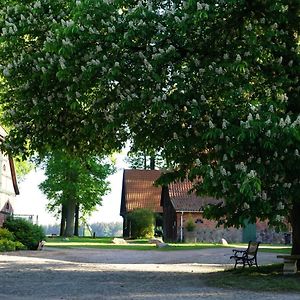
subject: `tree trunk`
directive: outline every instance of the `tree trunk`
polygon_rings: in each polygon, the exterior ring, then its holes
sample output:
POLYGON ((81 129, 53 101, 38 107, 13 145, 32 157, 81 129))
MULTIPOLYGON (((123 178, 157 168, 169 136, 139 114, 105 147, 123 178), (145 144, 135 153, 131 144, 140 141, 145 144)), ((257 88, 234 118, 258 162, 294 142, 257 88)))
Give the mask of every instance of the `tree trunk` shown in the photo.
POLYGON ((63 203, 62 205, 61 212, 61 216, 60 231, 60 236, 64 236, 65 232, 66 220, 66 209, 67 209, 65 205, 63 203))
POLYGON ((70 199, 66 204, 67 209, 66 218, 66 228, 64 236, 67 237, 69 237, 73 236, 74 232, 74 225, 76 202, 72 199, 70 199))
POLYGON ((74 236, 79 236, 79 205, 77 202, 75 210, 75 221, 74 232, 74 236))
POLYGON ((151 170, 155 170, 155 156, 151 156, 150 159, 150 168, 151 170))
MULTIPOLYGON (((300 203, 293 203, 293 207, 291 212, 291 216, 292 236, 292 249, 291 254, 294 255, 300 255, 300 217, 299 219, 300 213, 300 203)), ((300 263, 299 259, 297 265, 299 271, 300 268, 300 263)))

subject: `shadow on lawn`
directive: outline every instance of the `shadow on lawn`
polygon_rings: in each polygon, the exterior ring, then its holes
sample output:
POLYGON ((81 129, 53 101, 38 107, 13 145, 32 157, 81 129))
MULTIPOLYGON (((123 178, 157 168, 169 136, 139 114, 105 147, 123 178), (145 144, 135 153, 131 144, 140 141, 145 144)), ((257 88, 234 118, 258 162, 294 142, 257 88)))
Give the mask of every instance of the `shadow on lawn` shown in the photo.
POLYGON ((247 268, 249 267, 233 269, 222 272, 216 272, 207 274, 203 276, 203 280, 210 286, 221 288, 242 289, 256 291, 283 292, 295 292, 300 293, 300 286, 299 282, 300 278, 300 272, 294 275, 283 275, 283 264, 275 264, 266 266, 261 266, 257 269, 256 267, 247 268))

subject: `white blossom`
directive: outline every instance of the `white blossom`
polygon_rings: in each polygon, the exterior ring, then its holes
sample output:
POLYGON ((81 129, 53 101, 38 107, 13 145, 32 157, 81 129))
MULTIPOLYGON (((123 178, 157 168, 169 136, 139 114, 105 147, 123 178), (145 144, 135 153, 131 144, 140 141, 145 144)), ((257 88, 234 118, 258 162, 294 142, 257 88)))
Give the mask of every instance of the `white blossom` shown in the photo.
POLYGON ((248 171, 247 170, 247 166, 242 162, 240 162, 240 163, 235 165, 236 170, 240 170, 244 172, 248 171))
POLYGON ((37 1, 35 2, 33 7, 36 8, 41 8, 41 2, 39 1, 37 1))
POLYGON ((250 172, 246 175, 250 178, 254 178, 258 175, 257 174, 255 170, 250 170, 250 172))
POLYGON ((246 201, 243 205, 243 208, 246 210, 248 210, 250 207, 248 203, 246 201))
POLYGON ((10 76, 10 72, 8 68, 4 68, 3 73, 3 74, 5 77, 9 77, 10 76))
POLYGON ((227 173, 226 169, 222 166, 220 168, 220 172, 222 176, 226 176, 227 174, 227 173))
POLYGON ((281 118, 279 123, 279 127, 283 128, 284 126, 285 128, 285 120, 284 122, 283 118, 281 118))
POLYGON ((280 210, 284 209, 284 206, 282 202, 279 202, 277 205, 277 209, 280 210))

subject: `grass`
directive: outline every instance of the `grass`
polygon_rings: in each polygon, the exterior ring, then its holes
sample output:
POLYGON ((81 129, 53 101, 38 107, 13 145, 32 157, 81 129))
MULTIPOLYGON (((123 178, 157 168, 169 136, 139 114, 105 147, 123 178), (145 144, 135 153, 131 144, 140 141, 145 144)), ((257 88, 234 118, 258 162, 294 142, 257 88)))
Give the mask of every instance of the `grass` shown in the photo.
MULTIPOLYGON (((66 239, 59 237, 55 237, 51 238, 47 238, 46 243, 46 247, 73 248, 90 248, 109 249, 144 250, 171 251, 190 250, 195 250, 211 248, 215 248, 228 247, 221 244, 213 243, 198 243, 194 244, 178 243, 170 243, 168 247, 160 248, 156 248, 155 244, 149 244, 147 239, 131 240, 127 240, 128 244, 117 245, 112 242, 113 238, 111 237, 92 238, 88 237, 74 237, 66 239)), ((286 254, 290 254, 290 246, 276 245, 261 245, 258 251, 286 254)), ((229 245, 229 247, 234 247, 238 248, 248 246, 245 244, 235 244, 233 245, 229 245)))
POLYGON ((210 248, 225 247, 221 244, 205 243, 193 244, 173 243, 169 244, 169 247, 157 248, 155 244, 149 244, 147 239, 132 240, 128 240, 126 244, 121 244, 117 245, 112 242, 113 238, 107 237, 96 238, 92 238, 74 237, 66 239, 60 237, 56 237, 52 238, 46 238, 46 247, 73 248, 88 248, 111 249, 138 250, 150 250, 165 251, 188 250, 194 250, 199 249, 210 248))
POLYGON ((282 271, 283 269, 283 264, 272 264, 274 265, 262 266, 258 269, 254 267, 242 269, 243 268, 238 268, 235 270, 227 270, 223 272, 218 272, 202 275, 201 276, 207 285, 222 288, 238 289, 242 289, 256 291, 283 292, 300 292, 300 273, 292 275, 283 275, 282 271))

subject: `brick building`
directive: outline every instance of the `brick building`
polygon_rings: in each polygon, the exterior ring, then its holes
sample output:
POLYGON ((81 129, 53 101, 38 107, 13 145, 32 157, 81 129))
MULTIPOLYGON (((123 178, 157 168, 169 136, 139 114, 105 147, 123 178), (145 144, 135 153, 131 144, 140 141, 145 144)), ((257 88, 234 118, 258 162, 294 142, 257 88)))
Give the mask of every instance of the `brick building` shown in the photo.
POLYGON ((158 179, 161 174, 160 170, 124 170, 122 191, 120 215, 123 217, 123 237, 130 237, 130 224, 127 218, 127 213, 139 208, 147 208, 151 210, 161 217, 157 219, 156 226, 163 226, 163 237, 165 241, 174 242, 180 241, 191 242, 220 242, 223 237, 229 242, 247 242, 250 240, 258 240, 265 243, 271 242, 276 243, 280 243, 284 242, 284 237, 283 233, 277 233, 268 227, 266 222, 258 222, 255 224, 248 224, 244 229, 216 227, 217 222, 203 218, 203 210, 206 205, 210 204, 214 204, 221 201, 210 197, 198 197, 193 193, 189 193, 192 187, 192 183, 186 180, 180 182, 172 183, 167 186, 161 187, 154 186, 154 182, 158 179), (187 225, 190 221, 194 224, 194 229, 191 233, 187 229, 187 225))

